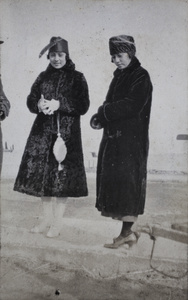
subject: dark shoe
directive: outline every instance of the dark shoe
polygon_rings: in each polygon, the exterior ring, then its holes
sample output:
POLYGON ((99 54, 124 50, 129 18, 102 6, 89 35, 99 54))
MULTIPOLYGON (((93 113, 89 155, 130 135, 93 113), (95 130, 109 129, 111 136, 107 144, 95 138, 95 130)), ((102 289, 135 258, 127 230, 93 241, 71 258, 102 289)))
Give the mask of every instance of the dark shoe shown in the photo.
POLYGON ((128 244, 129 248, 130 247, 134 244, 136 244, 140 236, 140 233, 134 232, 131 233, 131 234, 126 237, 124 237, 120 235, 118 238, 114 239, 113 243, 111 244, 105 244, 104 247, 107 248, 116 249, 125 244, 128 244))

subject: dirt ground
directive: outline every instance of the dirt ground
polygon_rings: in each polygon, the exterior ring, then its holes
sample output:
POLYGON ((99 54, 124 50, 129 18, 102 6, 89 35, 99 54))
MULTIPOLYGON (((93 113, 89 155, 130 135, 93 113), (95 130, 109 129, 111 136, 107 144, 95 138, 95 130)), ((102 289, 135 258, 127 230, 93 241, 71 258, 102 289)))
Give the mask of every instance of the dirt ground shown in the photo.
MULTIPOLYGON (((153 263, 157 270, 165 273, 166 275, 156 271, 148 266, 145 271, 139 270, 132 272, 128 272, 120 276, 117 272, 116 276, 105 278, 99 275, 88 273, 86 269, 82 268, 76 269, 64 268, 59 264, 55 264, 37 259, 37 254, 31 260, 20 254, 20 256, 13 255, 8 257, 1 257, 1 287, 0 300, 52 300, 56 299, 61 300, 188 300, 188 286, 187 275, 183 276, 187 266, 178 263, 174 265, 162 262, 155 266, 155 260, 153 263)), ((146 204, 146 214, 139 220, 140 224, 147 222, 150 224, 155 220, 155 224, 164 224, 185 219, 187 212, 187 189, 185 185, 180 183, 154 182, 150 182, 148 186, 148 198, 146 204)), ((22 201, 21 195, 14 194, 12 190, 12 182, 5 182, 3 186, 4 211, 3 217, 3 222, 4 226, 29 227, 32 220, 31 215, 31 206, 34 207, 38 204, 33 200, 29 202, 22 201), (20 201, 16 200, 19 195, 20 201)), ((76 218, 94 220, 96 216, 93 211, 95 199, 95 179, 89 178, 90 195, 89 199, 84 199, 78 202, 74 199, 70 200, 66 210, 66 216, 70 218, 76 218)))
MULTIPOLYGON (((45 300, 49 299, 66 300, 146 300, 188 300, 187 287, 187 277, 176 279, 162 275, 162 274, 149 268, 146 272, 136 272, 128 273, 124 276, 109 279, 92 277, 83 270, 72 269, 68 270, 51 263, 25 260, 17 257, 10 258, 2 258, 1 265, 3 271, 1 275, 1 300, 45 300)), ((169 275, 178 276, 182 275, 181 270, 174 272, 171 268, 169 275)))

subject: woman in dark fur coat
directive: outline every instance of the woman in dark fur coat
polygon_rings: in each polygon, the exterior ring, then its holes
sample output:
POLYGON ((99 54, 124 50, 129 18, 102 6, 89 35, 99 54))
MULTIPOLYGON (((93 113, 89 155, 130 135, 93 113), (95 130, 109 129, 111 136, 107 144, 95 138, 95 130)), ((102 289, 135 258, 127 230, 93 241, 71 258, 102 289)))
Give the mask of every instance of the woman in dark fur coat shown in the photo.
POLYGON ((89 107, 89 96, 87 83, 83 74, 75 70, 75 66, 69 57, 68 42, 60 37, 52 37, 49 44, 42 50, 39 56, 40 57, 48 50, 47 58, 49 59, 50 63, 45 71, 40 74, 32 86, 31 91, 27 99, 27 105, 31 113, 33 113, 37 115, 28 138, 14 187, 15 191, 42 198, 43 218, 42 222, 31 229, 35 233, 42 232, 49 226, 51 226, 46 236, 51 237, 58 236, 61 228, 61 223, 67 197, 82 197, 88 195, 87 185, 83 157, 80 122, 80 116, 85 114, 89 107), (52 201, 53 196, 56 202, 52 201), (53 215, 53 205, 55 206, 53 215))
POLYGON ((110 38, 109 43, 111 57, 111 61, 117 66, 104 103, 99 108, 97 113, 91 118, 91 126, 95 129, 104 128, 103 135, 99 150, 97 172, 97 197, 96 206, 103 216, 109 217, 122 221, 122 228, 119 236, 113 239, 113 243, 103 245, 109 248, 117 248, 124 244, 131 244, 137 242, 139 234, 135 232, 132 232, 131 228, 138 216, 144 213, 146 190, 146 184, 147 162, 149 142, 148 134, 152 96, 152 84, 148 72, 143 68, 135 55, 136 51, 135 43, 132 36, 121 35, 110 38))

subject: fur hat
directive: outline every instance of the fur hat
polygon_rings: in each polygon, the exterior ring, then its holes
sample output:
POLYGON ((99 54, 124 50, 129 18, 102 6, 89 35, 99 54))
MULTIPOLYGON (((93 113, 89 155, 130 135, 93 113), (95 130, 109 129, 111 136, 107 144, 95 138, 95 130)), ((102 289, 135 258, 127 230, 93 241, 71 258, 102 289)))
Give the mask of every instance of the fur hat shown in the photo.
POLYGON ((69 56, 68 43, 66 40, 60 37, 53 37, 50 39, 50 43, 42 49, 39 55, 39 59, 47 50, 49 50, 48 54, 48 56, 50 52, 63 52, 67 54, 67 56, 69 56))
POLYGON ((124 53, 124 52, 128 53, 128 54, 131 59, 134 55, 135 57, 136 50, 135 41, 134 43, 134 39, 132 36, 122 35, 118 35, 120 36, 115 36, 110 38, 109 40, 109 44, 110 54, 112 55, 120 53, 124 53))

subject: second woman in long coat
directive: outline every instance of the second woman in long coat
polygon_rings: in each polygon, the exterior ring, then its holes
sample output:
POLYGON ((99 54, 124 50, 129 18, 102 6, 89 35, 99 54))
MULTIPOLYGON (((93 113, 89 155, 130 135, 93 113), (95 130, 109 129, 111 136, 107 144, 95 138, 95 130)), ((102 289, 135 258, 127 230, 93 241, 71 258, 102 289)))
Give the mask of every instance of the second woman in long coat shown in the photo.
MULTIPOLYGON (((59 204, 56 208, 56 212, 59 216, 55 215, 55 219, 60 222, 62 215, 61 209, 67 197, 78 197, 87 196, 88 192, 83 157, 81 134, 80 116, 85 114, 89 107, 89 96, 87 83, 83 74, 75 70, 75 66, 69 57, 68 42, 60 37, 52 37, 50 42, 41 52, 40 57, 47 49, 50 63, 45 71, 40 74, 32 86, 31 91, 27 99, 27 105, 31 113, 33 113, 37 115, 28 138, 14 187, 14 190, 23 193, 43 198, 44 222, 39 225, 34 227, 33 232, 42 232, 51 221, 52 205, 51 197, 56 197, 59 204), (63 151, 65 156, 62 162, 57 161, 54 152, 54 145, 56 141, 58 132, 64 143, 63 147, 55 150, 61 156, 63 151)), ((55 224, 57 228, 48 233, 49 237, 59 235, 59 224, 55 224)))
POLYGON ((148 134, 152 93, 152 85, 149 74, 141 65, 135 55, 136 49, 133 37, 123 35, 110 38, 109 44, 112 62, 117 66, 104 103, 99 108, 97 114, 92 117, 91 126, 95 129, 105 128, 99 150, 97 172, 97 197, 96 206, 103 216, 111 217, 122 221, 122 229, 119 237, 115 239, 112 244, 106 244, 105 247, 116 248, 125 243, 136 241, 139 236, 132 233, 131 228, 139 215, 144 213, 146 190, 147 161, 149 142, 148 134))

